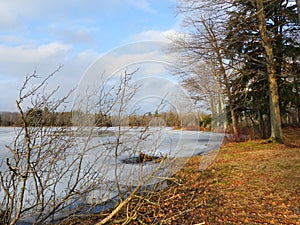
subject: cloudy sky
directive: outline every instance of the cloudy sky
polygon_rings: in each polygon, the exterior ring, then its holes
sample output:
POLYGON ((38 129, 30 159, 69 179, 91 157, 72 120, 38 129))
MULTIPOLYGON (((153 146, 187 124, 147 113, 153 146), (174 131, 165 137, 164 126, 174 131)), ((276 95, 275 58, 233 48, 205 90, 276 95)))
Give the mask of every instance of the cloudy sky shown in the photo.
POLYGON ((55 70, 60 65, 64 65, 62 69, 49 84, 54 87, 60 86, 62 91, 78 85, 87 69, 99 58, 112 50, 130 43, 147 40, 163 40, 179 29, 179 19, 175 17, 174 9, 176 1, 172 0, 68 0, 61 1, 54 0, 0 0, 0 85, 1 89, 0 100, 0 111, 16 111, 15 102, 19 89, 26 74, 30 74, 36 69, 39 76, 43 77, 55 70))

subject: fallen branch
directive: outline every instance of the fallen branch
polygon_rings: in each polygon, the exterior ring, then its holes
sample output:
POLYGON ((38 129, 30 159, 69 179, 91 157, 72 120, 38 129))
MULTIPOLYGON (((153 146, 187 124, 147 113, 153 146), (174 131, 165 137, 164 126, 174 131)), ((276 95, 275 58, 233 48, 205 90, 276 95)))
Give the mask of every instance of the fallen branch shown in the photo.
POLYGON ((110 214, 101 221, 95 224, 96 225, 101 225, 105 224, 110 220, 125 206, 132 200, 136 193, 140 190, 141 186, 142 185, 138 185, 130 194, 127 198, 118 205, 110 214))

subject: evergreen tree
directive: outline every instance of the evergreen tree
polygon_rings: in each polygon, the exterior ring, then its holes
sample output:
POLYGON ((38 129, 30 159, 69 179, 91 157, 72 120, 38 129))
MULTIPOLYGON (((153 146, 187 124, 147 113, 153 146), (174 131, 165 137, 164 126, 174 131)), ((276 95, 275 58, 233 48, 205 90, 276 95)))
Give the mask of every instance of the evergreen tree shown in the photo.
MULTIPOLYGON (((277 0, 272 1, 252 0, 245 1, 239 0, 233 2, 233 7, 228 11, 229 17, 227 27, 228 33, 226 37, 225 43, 228 44, 227 53, 229 58, 239 61, 241 66, 240 73, 231 85, 234 90, 234 96, 235 102, 239 103, 237 109, 240 115, 245 114, 250 114, 251 118, 258 118, 260 127, 265 128, 263 118, 267 118, 267 122, 270 123, 272 138, 280 141, 282 137, 280 124, 281 120, 279 110, 280 106, 281 115, 285 113, 287 109, 295 103, 292 86, 289 78, 294 75, 289 71, 290 63, 290 58, 295 58, 299 53, 299 36, 296 35, 298 29, 295 4, 291 4, 287 1, 277 0)), ((262 131, 262 136, 265 136, 265 131, 262 131)))

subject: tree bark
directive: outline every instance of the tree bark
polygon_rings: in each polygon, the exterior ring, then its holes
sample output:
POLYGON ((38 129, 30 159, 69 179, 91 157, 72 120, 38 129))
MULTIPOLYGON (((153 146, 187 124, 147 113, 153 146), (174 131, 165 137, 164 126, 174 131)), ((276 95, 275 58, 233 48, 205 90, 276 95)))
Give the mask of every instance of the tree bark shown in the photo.
POLYGON ((226 72, 226 70, 223 64, 223 63, 219 49, 217 51, 217 55, 220 66, 221 73, 223 74, 223 78, 226 91, 226 94, 228 99, 228 103, 230 111, 232 122, 233 132, 237 139, 239 139, 239 135, 237 118, 234 107, 235 107, 233 103, 232 98, 230 87, 230 86, 226 72))
POLYGON ((300 126, 300 107, 298 107, 298 119, 297 117, 298 126, 300 126))
POLYGON ((297 6, 298 20, 299 25, 300 23, 300 0, 297 0, 297 6))
POLYGON ((260 110, 258 110, 259 126, 260 133, 262 138, 265 139, 267 137, 266 130, 265 121, 264 121, 262 113, 261 114, 260 110))
POLYGON ((235 107, 233 103, 231 93, 230 86, 227 75, 226 69, 223 62, 221 52, 221 48, 218 43, 217 39, 214 32, 212 28, 207 25, 205 21, 203 21, 203 24, 210 37, 210 44, 213 51, 215 52, 216 56, 216 60, 219 66, 219 69, 223 78, 223 83, 225 87, 225 91, 228 99, 228 103, 230 111, 232 122, 233 132, 237 139, 239 139, 238 123, 236 114, 234 108, 235 107))
POLYGON ((276 72, 276 66, 275 62, 273 49, 271 41, 269 38, 267 33, 266 18, 263 2, 263 0, 256 0, 255 5, 257 8, 257 15, 259 23, 259 29, 262 40, 262 44, 266 54, 267 72, 268 79, 269 85, 269 96, 270 108, 271 136, 270 138, 274 141, 281 142, 282 138, 281 119, 280 114, 279 99, 277 79, 276 72))

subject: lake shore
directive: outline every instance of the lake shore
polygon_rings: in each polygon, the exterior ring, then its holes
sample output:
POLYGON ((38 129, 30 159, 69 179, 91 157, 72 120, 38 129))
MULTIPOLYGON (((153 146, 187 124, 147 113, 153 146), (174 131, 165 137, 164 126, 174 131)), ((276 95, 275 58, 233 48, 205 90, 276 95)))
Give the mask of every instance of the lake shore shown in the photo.
MULTIPOLYGON (((300 129, 289 129, 284 130, 286 144, 268 143, 262 140, 239 143, 229 143, 221 148, 217 157, 212 164, 205 170, 199 171, 200 156, 195 156, 190 159, 186 166, 175 174, 168 187, 155 193, 147 193, 142 196, 145 201, 140 201, 141 195, 135 198, 107 224, 121 224, 130 218, 129 224, 243 224, 300 224, 300 129)), ((110 212, 108 211, 101 214, 78 218, 70 218, 60 224, 94 224, 110 212)))

